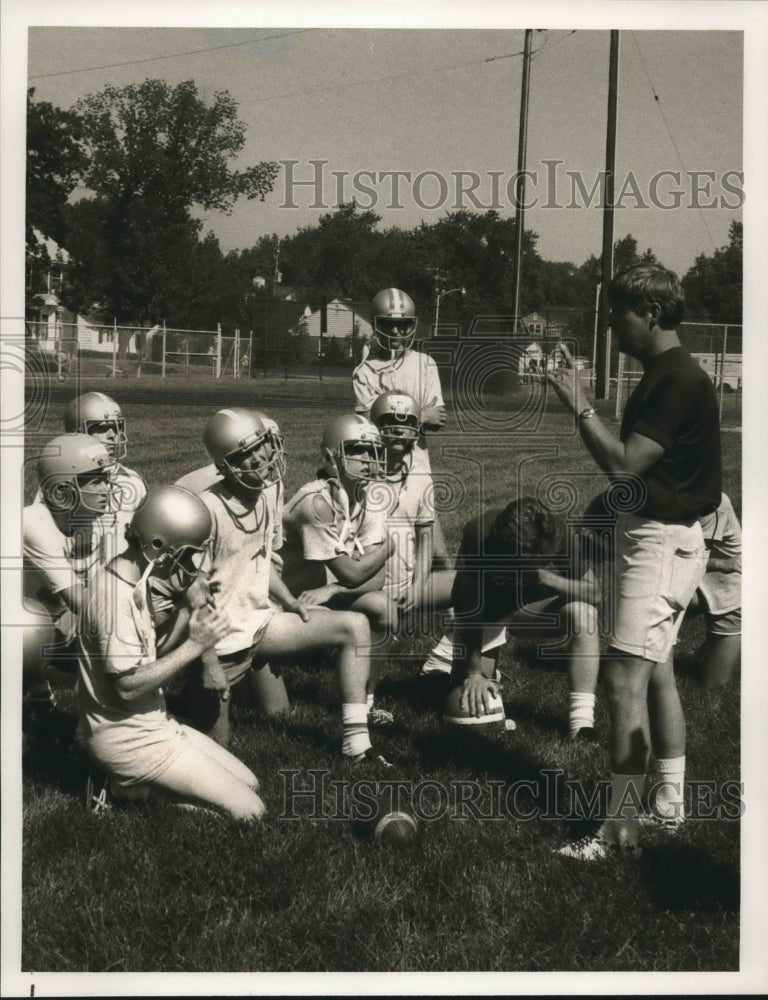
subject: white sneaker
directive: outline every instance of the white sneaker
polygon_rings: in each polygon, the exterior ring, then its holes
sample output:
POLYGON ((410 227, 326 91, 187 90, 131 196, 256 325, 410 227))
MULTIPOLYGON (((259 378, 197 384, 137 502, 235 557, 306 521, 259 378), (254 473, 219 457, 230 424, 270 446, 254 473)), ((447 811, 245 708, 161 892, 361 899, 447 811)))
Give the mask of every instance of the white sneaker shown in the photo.
POLYGON ((636 858, 641 855, 642 850, 639 844, 609 842, 598 832, 597 834, 587 835, 554 851, 558 856, 584 861, 595 861, 621 857, 636 858))

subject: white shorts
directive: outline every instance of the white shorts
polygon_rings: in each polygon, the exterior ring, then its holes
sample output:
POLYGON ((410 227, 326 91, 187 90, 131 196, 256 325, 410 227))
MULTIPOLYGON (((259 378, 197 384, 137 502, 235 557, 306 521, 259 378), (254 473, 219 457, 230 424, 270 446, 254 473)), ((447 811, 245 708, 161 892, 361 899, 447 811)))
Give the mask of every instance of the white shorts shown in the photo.
POLYGON ((84 739, 85 749, 94 762, 107 773, 117 786, 129 786, 154 781, 183 754, 187 746, 186 727, 167 715, 156 712, 135 715, 121 721, 101 725, 84 739))
POLYGON ((672 648, 685 611, 706 571, 707 554, 701 527, 697 520, 690 524, 668 523, 650 520, 629 514, 621 514, 617 520, 615 566, 615 619, 609 644, 611 648, 654 662, 665 662, 672 648))

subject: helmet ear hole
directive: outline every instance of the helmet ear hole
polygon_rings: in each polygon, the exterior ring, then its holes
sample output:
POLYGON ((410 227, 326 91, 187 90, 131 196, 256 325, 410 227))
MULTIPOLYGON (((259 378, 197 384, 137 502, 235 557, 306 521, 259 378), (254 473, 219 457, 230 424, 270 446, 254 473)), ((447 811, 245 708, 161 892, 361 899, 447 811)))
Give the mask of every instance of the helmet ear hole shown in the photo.
POLYGON ((159 550, 163 548, 163 543, 161 539, 156 537, 151 539, 151 545, 155 550, 159 550))

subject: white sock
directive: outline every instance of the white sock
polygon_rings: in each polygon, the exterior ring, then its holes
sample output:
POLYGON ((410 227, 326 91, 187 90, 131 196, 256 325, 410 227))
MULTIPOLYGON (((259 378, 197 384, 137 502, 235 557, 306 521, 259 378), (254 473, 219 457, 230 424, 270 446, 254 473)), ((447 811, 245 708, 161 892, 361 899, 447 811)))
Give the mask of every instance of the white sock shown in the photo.
POLYGON ((641 795, 645 778, 644 774, 636 775, 611 772, 611 792, 606 821, 602 824, 600 832, 612 843, 633 845, 638 843, 639 836, 638 816, 641 809, 641 795))
POLYGON ((569 729, 571 735, 575 735, 580 728, 594 728, 594 712, 596 695, 582 692, 570 692, 569 729))
POLYGON ((650 805, 653 812, 664 818, 684 819, 684 797, 685 755, 676 758, 654 759, 650 781, 650 805))
POLYGON ((343 734, 342 751, 343 755, 355 758, 366 752, 371 746, 367 723, 368 707, 366 703, 342 703, 342 716, 343 734))

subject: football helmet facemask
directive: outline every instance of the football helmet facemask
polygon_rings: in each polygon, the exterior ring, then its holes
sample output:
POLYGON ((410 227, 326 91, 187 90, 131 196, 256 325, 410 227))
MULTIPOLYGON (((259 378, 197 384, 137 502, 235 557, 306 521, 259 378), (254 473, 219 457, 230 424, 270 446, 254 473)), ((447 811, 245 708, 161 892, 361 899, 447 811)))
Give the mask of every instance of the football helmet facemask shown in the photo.
POLYGON ((338 477, 340 469, 351 479, 369 481, 383 478, 385 470, 385 459, 382 441, 379 431, 371 421, 358 414, 347 414, 335 418, 327 424, 322 437, 321 450, 324 467, 331 475, 338 477))
POLYGON ((410 348, 414 340, 418 323, 414 303, 410 296, 397 288, 388 288, 377 293, 372 302, 371 313, 374 335, 378 345, 384 350, 399 354, 410 348))
POLYGON ((222 474, 231 476, 247 491, 257 494, 267 487, 283 479, 285 468, 283 441, 276 422, 259 411, 242 408, 228 408, 219 411, 210 418, 203 432, 203 442, 208 455, 222 474), (258 452, 262 452, 254 463, 251 458, 258 452))
POLYGON ((115 462, 120 461, 127 456, 127 436, 125 420, 120 407, 114 399, 102 392, 89 392, 76 397, 67 404, 64 411, 64 429, 69 432, 77 432, 94 436, 104 444, 115 462))
POLYGON ((391 440, 399 440, 414 441, 418 439, 420 427, 419 413, 416 402, 409 394, 390 391, 383 393, 374 400, 370 413, 371 421, 376 425, 384 442, 391 440))
POLYGON ((66 511, 73 512, 79 507, 97 515, 103 514, 111 509, 114 491, 111 475, 113 460, 105 445, 93 437, 82 433, 68 433, 54 438, 46 444, 43 453, 38 460, 37 472, 43 499, 51 511, 58 513, 66 511), (107 484, 107 489, 94 488, 94 479, 107 484))

